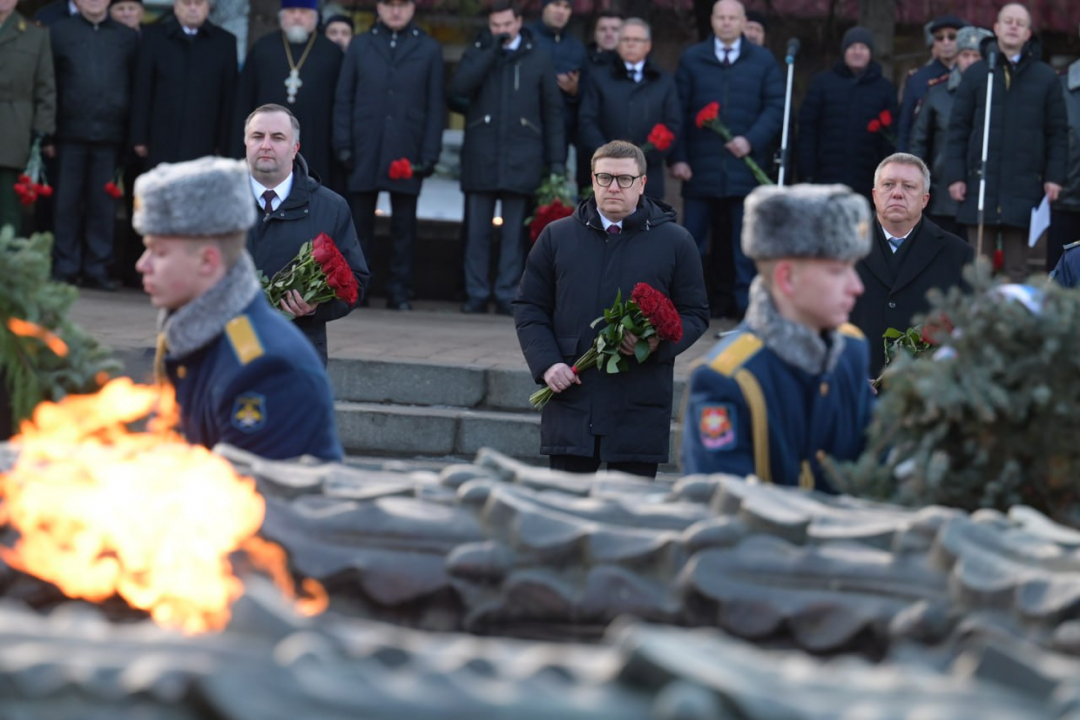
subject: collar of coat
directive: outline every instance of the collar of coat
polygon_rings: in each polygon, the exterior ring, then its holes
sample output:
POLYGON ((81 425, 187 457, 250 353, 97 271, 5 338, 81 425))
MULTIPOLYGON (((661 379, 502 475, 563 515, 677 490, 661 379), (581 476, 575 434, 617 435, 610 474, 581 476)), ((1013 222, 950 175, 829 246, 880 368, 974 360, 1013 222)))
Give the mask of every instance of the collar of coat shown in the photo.
MULTIPOLYGON (((372 35, 379 36, 384 35, 391 38, 395 33, 380 20, 375 23, 371 29, 372 35)), ((397 32, 398 37, 409 35, 418 36, 422 31, 411 22, 401 30, 397 32)))
POLYGON ((278 209, 262 218, 261 222, 268 222, 273 220, 292 219, 305 216, 311 201, 311 195, 321 184, 321 180, 310 172, 303 156, 298 153, 293 165, 293 184, 288 196, 282 202, 278 209), (302 212, 298 212, 301 208, 306 209, 302 212))
POLYGON ((206 346, 221 335, 229 321, 241 314, 262 290, 250 255, 245 251, 238 262, 229 270, 222 279, 207 291, 184 306, 171 312, 162 309, 158 319, 159 331, 165 334, 170 357, 186 357, 206 346))
MULTIPOLYGON (((611 64, 612 74, 616 79, 629 79, 628 71, 626 67, 626 63, 616 54, 611 64)), ((652 60, 651 56, 647 56, 644 62, 642 70, 643 79, 650 80, 654 79, 660 75, 660 70, 652 60)))
POLYGON ((759 275, 752 282, 750 289, 750 298, 745 321, 750 330, 762 340, 764 344, 785 362, 813 376, 833 371, 843 351, 845 342, 842 334, 835 330, 819 333, 803 325, 784 318, 779 312, 769 292, 765 287, 762 279, 759 275))
MULTIPOLYGON (((165 24, 164 33, 169 36, 177 36, 184 37, 185 33, 182 26, 178 20, 174 16, 169 18, 165 24)), ((195 30, 197 30, 193 37, 206 36, 210 35, 213 31, 214 26, 209 20, 205 20, 201 26, 195 30)))

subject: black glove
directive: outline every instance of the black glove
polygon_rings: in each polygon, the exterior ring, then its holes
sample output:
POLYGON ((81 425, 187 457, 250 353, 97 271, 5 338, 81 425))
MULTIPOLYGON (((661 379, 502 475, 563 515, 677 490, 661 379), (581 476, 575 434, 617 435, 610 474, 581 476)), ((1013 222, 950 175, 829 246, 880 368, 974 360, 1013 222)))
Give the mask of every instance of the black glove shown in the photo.
POLYGON ((565 176, 566 172, 565 164, 561 163, 552 163, 550 167, 550 174, 552 175, 565 176))
POLYGON ((340 164, 347 170, 351 171, 354 166, 352 154, 351 150, 347 149, 341 149, 337 151, 337 158, 340 164))
POLYGON ((430 177, 433 174, 435 169, 434 164, 424 163, 417 163, 412 165, 413 177, 424 178, 430 177))
POLYGON ((494 43, 493 47, 496 49, 502 49, 506 42, 510 41, 512 37, 509 33, 502 33, 493 37, 494 43))

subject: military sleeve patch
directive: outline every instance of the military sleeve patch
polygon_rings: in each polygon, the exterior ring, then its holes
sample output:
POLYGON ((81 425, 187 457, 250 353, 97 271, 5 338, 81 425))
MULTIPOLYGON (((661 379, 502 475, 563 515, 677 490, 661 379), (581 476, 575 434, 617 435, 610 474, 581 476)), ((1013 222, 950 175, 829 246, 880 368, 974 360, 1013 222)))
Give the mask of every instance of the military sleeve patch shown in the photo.
POLYGON ((734 409, 731 404, 719 404, 702 406, 699 422, 699 432, 702 445, 705 449, 712 451, 731 450, 736 446, 735 418, 734 409))
POLYGON ((231 424, 240 431, 248 433, 256 432, 264 427, 266 423, 265 397, 261 394, 249 393, 237 397, 234 402, 231 424))

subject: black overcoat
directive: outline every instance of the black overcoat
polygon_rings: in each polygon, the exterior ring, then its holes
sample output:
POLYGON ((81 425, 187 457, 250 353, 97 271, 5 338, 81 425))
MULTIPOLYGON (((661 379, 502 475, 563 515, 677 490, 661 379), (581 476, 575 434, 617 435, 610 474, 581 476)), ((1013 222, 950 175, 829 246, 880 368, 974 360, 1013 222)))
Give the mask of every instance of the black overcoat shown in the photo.
POLYGON ((136 69, 132 108, 130 144, 149 146, 148 165, 153 167, 162 162, 180 162, 205 156, 227 154, 233 101, 235 96, 237 76, 236 39, 233 34, 207 21, 193 36, 186 35, 174 16, 164 22, 144 27, 136 69))
MULTIPOLYGON (((310 53, 299 72, 303 84, 292 104, 288 103, 285 81, 289 76, 290 69, 284 48, 282 31, 278 30, 265 35, 254 44, 249 52, 240 75, 233 123, 234 153, 236 157, 244 158, 243 123, 252 110, 264 104, 274 103, 287 107, 299 120, 301 131, 301 150, 312 172, 325 182, 329 179, 332 162, 331 143, 334 97, 343 57, 341 48, 318 33, 310 53)), ((307 44, 291 44, 292 59, 298 64, 307 44)))
POLYGON ((878 377, 885 361, 883 333, 891 327, 903 332, 912 326, 915 316, 928 311, 927 292, 934 288, 945 291, 955 286, 965 287, 962 275, 963 267, 974 260, 974 248, 957 236, 947 232, 924 216, 894 256, 886 241, 880 223, 872 221, 873 233, 869 255, 858 262, 856 267, 865 290, 857 300, 849 320, 867 336, 871 351, 870 362, 871 377, 878 377))
MULTIPOLYGON (((597 148, 612 140, 627 140, 640 146, 645 143, 650 132, 656 124, 663 123, 677 137, 681 131, 681 109, 673 76, 659 69, 651 59, 646 59, 641 82, 635 82, 626 69, 625 64, 617 56, 614 61, 598 67, 587 78, 579 113, 579 149, 589 158, 597 148)), ((646 154, 648 179, 644 193, 650 197, 660 199, 664 198, 664 160, 671 150, 670 146, 665 152, 654 148, 646 154)))
POLYGON ((465 192, 509 192, 531 196, 536 191, 548 168, 554 163, 563 164, 567 155, 561 95, 555 79, 555 71, 550 56, 535 45, 528 30, 522 30, 518 50, 507 52, 495 43, 487 31, 465 51, 451 84, 451 95, 467 101, 462 159, 461 189, 465 192))
POLYGON ((948 126, 956 91, 962 77, 958 69, 940 81, 932 81, 921 101, 921 106, 915 119, 911 133, 909 146, 910 152, 924 160, 931 170, 932 188, 931 199, 927 209, 930 214, 955 218, 960 204, 952 199, 944 182, 946 155, 945 148, 948 135, 948 126))
MULTIPOLYGON (((1044 182, 1064 185, 1067 177, 1068 141, 1067 117, 1061 84, 1052 68, 1040 60, 1039 45, 1030 42, 1025 45, 1017 66, 1004 62, 999 51, 994 73, 984 208, 986 224, 1025 228, 1029 227, 1031 210, 1038 205, 1044 194, 1044 182)), ((959 86, 950 119, 944 186, 960 181, 967 182, 967 192, 958 212, 958 222, 967 225, 978 225, 978 202, 987 83, 989 68, 987 60, 980 60, 966 70, 959 86)), ((982 47, 985 56, 993 46, 994 38, 987 38, 982 47)))
POLYGON ((409 179, 390 179, 388 172, 391 162, 403 158, 432 167, 438 162, 445 119, 443 58, 440 45, 423 31, 411 24, 397 34, 380 22, 369 31, 353 39, 346 54, 338 82, 334 112, 334 150, 350 150, 354 169, 348 174, 347 188, 351 192, 392 191, 419 195, 422 178, 416 175, 409 179))
POLYGON ((670 298, 683 321, 683 338, 677 343, 662 341, 655 352, 641 365, 632 360, 629 372, 610 375, 591 368, 581 375, 582 383, 554 396, 544 409, 541 422, 541 453, 594 456, 594 436, 602 436, 601 461, 668 462, 674 359, 702 335, 708 324, 709 313, 699 253, 691 234, 676 223, 675 211, 661 202, 642 197, 636 212, 624 219, 620 235, 608 234, 603 228, 593 198, 583 201, 572 216, 547 225, 530 253, 513 306, 518 338, 533 378, 542 385, 545 370, 557 363, 573 364, 591 345, 598 331, 589 325, 613 304, 619 291, 628 300, 636 284, 643 281, 670 298))

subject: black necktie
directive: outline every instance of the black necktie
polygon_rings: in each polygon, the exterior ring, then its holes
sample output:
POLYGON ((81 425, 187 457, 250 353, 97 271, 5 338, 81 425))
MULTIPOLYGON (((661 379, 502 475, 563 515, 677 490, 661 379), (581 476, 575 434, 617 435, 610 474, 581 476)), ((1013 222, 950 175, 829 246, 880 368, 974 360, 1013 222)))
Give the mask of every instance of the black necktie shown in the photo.
POLYGON ((264 202, 263 210, 265 214, 269 214, 273 211, 272 204, 273 200, 277 198, 275 191, 271 189, 272 190, 266 190, 262 195, 264 202))

